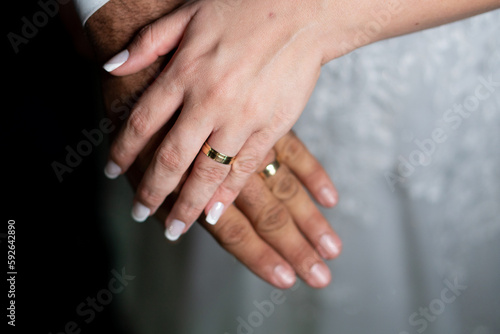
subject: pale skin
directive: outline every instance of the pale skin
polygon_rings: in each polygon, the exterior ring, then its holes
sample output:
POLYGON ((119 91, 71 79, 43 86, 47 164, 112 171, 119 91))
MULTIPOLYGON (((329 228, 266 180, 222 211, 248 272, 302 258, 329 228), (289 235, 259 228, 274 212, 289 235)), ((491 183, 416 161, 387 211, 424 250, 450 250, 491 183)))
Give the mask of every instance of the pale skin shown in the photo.
POLYGON ((134 209, 141 220, 155 213, 167 195, 175 189, 188 168, 192 166, 177 199, 165 220, 166 229, 179 221, 184 223, 184 234, 203 211, 208 216, 212 208, 221 203, 225 209, 229 207, 249 178, 253 175, 277 140, 287 133, 300 115, 314 87, 322 65, 361 46, 385 39, 440 25, 499 8, 500 0, 484 0, 472 1, 458 0, 428 1, 404 0, 389 2, 380 0, 370 1, 335 0, 311 1, 287 0, 270 1, 260 0, 201 0, 188 3, 143 28, 126 49, 104 66, 115 76, 124 76, 137 72, 176 48, 175 54, 157 79, 139 100, 130 117, 110 148, 110 162, 115 176, 128 170, 148 142, 180 107, 179 117, 163 139, 137 188, 134 209), (232 167, 220 164, 205 156, 200 150, 205 141, 218 151, 237 158, 232 167), (399 7, 376 31, 359 38, 359 33, 366 30, 374 19, 374 12, 399 7))
MULTIPOLYGON (((339 255, 342 247, 341 241, 309 196, 308 191, 322 206, 331 207, 337 202, 337 193, 326 172, 293 133, 288 133, 278 141, 272 150, 268 152, 258 172, 278 154, 282 164, 276 175, 270 178, 264 179, 256 173, 252 174, 243 190, 236 199, 234 204, 229 206, 216 225, 201 223, 224 248, 262 279, 279 288, 287 288, 293 285, 297 275, 314 288, 323 288, 331 281, 331 275, 324 261, 335 258, 339 255), (325 189, 329 195, 325 197, 325 189)), ((157 2, 150 0, 137 0, 131 8, 112 0, 89 19, 86 29, 99 61, 105 59, 128 43, 139 28, 170 11, 177 2, 157 2)), ((130 96, 139 96, 152 79, 153 74, 160 69, 165 60, 161 59, 144 71, 124 77, 115 77, 105 74, 103 78, 104 101, 110 118, 119 124, 121 113, 112 112, 115 101, 130 100, 130 96)), ((162 130, 156 133, 141 152, 135 162, 127 171, 127 175, 134 188, 139 184, 158 146, 171 125, 167 124, 162 130)), ((157 210, 156 215, 160 220, 164 221, 177 197, 182 181, 157 210)))

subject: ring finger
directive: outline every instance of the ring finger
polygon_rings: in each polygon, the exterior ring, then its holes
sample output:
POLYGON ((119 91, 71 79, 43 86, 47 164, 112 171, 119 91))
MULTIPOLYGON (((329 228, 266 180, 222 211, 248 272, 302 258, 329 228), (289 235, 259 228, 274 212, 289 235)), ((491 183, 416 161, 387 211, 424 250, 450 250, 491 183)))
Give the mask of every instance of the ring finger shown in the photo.
POLYGON ((323 258, 328 259, 333 259, 339 255, 341 250, 341 241, 328 222, 319 210, 297 178, 290 170, 286 164, 279 164, 276 159, 274 162, 266 166, 261 176, 273 195, 285 205, 293 218, 296 225, 323 258))
MULTIPOLYGON (((249 184, 255 185, 250 189, 245 189, 236 200, 236 205, 248 218, 259 235, 290 263, 299 276, 307 282, 310 286, 318 288, 324 287, 329 283, 331 276, 329 269, 309 242, 301 233, 287 207, 273 194, 264 181, 258 174, 254 174, 250 177, 249 184)), ((268 156, 265 161, 273 161, 269 160, 268 156)))
MULTIPOLYGON (((169 239, 174 240, 187 230, 200 215, 219 186, 225 179, 230 171, 231 165, 226 163, 236 156, 242 145, 239 144, 239 140, 235 138, 234 134, 224 133, 222 131, 213 133, 207 140, 205 144, 209 144, 206 151, 200 151, 194 162, 193 168, 182 188, 179 196, 165 222, 166 231, 175 231, 175 234, 166 234, 169 239), (172 226, 176 226, 175 230, 172 226)), ((207 222, 215 224, 224 211, 224 205, 221 203, 216 203, 208 216, 207 222)))

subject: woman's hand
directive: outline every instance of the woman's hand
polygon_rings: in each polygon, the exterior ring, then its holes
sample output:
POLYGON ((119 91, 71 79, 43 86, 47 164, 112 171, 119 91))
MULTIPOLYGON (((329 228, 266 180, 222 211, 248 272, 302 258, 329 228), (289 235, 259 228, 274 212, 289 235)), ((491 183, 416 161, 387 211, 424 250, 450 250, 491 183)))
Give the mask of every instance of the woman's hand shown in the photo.
MULTIPOLYGON (((339 255, 342 246, 340 239, 313 202, 308 193, 322 205, 326 207, 333 207, 338 199, 334 185, 321 165, 294 134, 289 132, 278 141, 261 166, 250 177, 247 183, 233 205, 229 206, 216 225, 205 223, 202 216, 199 221, 229 253, 233 255, 253 272, 267 282, 279 288, 288 288, 296 281, 296 274, 312 287, 319 288, 325 287, 331 281, 331 274, 324 261, 335 258, 339 255), (281 164, 276 175, 264 178, 258 173, 278 155, 281 164)), ((162 59, 145 71, 125 77, 116 77, 105 75, 103 79, 103 94, 108 117, 119 127, 121 120, 125 120, 128 114, 128 106, 134 103, 149 84, 160 67, 162 59)), ((127 175, 134 189, 136 189, 170 125, 166 124, 148 143, 128 170, 127 175)), ((156 212, 156 216, 163 222, 174 204, 183 185, 182 181, 167 198, 156 212)), ((168 239, 175 240, 188 230, 171 226, 164 231, 168 239)))
POLYGON ((271 2, 262 0, 242 1, 200 0, 181 7, 172 13, 143 28, 127 49, 110 60, 104 67, 115 75, 122 76, 138 72, 177 47, 174 55, 161 74, 139 100, 125 125, 111 146, 109 163, 106 169, 109 176, 114 177, 128 169, 151 138, 181 109, 177 119, 159 146, 138 187, 133 212, 134 219, 142 221, 155 212, 164 200, 177 186, 190 165, 194 164, 166 221, 167 226, 183 224, 185 232, 204 210, 211 224, 215 224, 221 214, 234 200, 251 175, 255 172, 278 139, 288 132, 304 108, 319 75, 323 56, 318 38, 322 33, 319 21, 324 20, 318 1, 298 1, 284 0, 271 2), (237 157, 233 165, 225 165, 213 160, 200 151, 205 142, 220 153, 237 157))

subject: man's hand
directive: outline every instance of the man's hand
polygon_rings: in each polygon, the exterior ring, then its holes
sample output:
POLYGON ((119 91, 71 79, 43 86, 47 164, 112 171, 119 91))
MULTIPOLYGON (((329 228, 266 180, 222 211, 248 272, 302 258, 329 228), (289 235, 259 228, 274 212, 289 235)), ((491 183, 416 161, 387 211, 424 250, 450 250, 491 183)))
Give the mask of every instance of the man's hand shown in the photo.
MULTIPOLYGON (((221 217, 216 225, 210 225, 200 218, 200 223, 212 234, 218 243, 261 278, 279 288, 289 288, 295 281, 295 273, 311 286, 317 288, 325 287, 331 279, 330 271, 321 259, 335 259, 339 254, 342 248, 340 239, 320 212, 306 191, 305 186, 317 201, 328 207, 334 206, 337 201, 337 195, 326 173, 319 163, 291 131, 282 138, 268 155, 259 170, 263 170, 266 165, 279 157, 280 166, 274 176, 264 177, 257 173, 253 174, 236 200, 221 217)), ((143 175, 145 167, 151 158, 153 152, 143 153, 127 173, 135 188, 143 175)), ((178 194, 180 186, 166 200, 155 214, 160 221, 164 221, 178 194)), ((175 241, 186 227, 181 225, 180 229, 166 230, 167 237, 175 241)))

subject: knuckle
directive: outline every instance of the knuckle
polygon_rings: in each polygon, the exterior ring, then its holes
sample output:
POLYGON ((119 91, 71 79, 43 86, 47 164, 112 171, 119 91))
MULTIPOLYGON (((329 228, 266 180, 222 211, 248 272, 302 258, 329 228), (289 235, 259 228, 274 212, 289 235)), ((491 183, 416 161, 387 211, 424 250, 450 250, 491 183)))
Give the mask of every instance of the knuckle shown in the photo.
POLYGON ((259 216, 256 223, 256 230, 263 232, 271 232, 279 230, 286 225, 290 218, 287 210, 281 203, 277 203, 269 206, 265 208, 259 216))
POLYGON ((155 189, 153 189, 149 187, 142 187, 137 191, 137 195, 140 200, 140 202, 147 206, 151 206, 155 207, 162 203, 165 197, 165 195, 159 192, 155 189))
POLYGON ((123 146, 122 142, 114 142, 110 147, 110 155, 112 160, 116 163, 120 165, 124 160, 125 162, 127 157, 126 150, 123 146))
POLYGON ((210 84, 205 87, 205 99, 207 102, 207 104, 216 105, 233 105, 237 95, 237 90, 240 74, 236 71, 230 71, 221 75, 211 74, 208 75, 209 79, 210 84))
POLYGON ((230 96, 228 84, 223 80, 216 83, 218 84, 211 85, 206 91, 205 96, 205 100, 208 105, 225 105, 232 104, 230 96))
MULTIPOLYGON (((316 228, 322 228, 324 227, 324 223, 328 224, 323 216, 320 211, 316 210, 311 210, 311 212, 310 212, 305 220, 304 225, 313 230, 316 228)), ((316 209, 315 205, 312 207, 316 209)))
POLYGON ((258 131, 254 134, 261 145, 263 145, 267 146, 267 144, 275 141, 275 134, 276 136, 274 129, 270 128, 265 128, 258 131))
POLYGON ((295 268, 298 274, 304 277, 310 277, 310 268, 315 264, 321 261, 314 253, 308 255, 304 255, 307 251, 305 246, 300 246, 295 249, 295 253, 291 257, 297 260, 294 262, 298 264, 296 268, 295 268))
POLYGON ((152 122, 147 115, 147 111, 146 107, 137 106, 131 114, 128 120, 127 125, 127 132, 132 134, 135 138, 142 138, 147 137, 150 131, 152 122))
POLYGON ((190 77, 190 74, 193 73, 196 67, 194 63, 193 62, 185 61, 181 61, 177 66, 175 72, 175 77, 180 77, 184 76, 186 77, 190 77))
POLYGON ((194 58, 190 55, 181 50, 178 57, 176 59, 180 60, 173 66, 172 70, 174 73, 174 78, 186 78, 186 80, 192 79, 196 80, 198 71, 200 63, 200 59, 194 58))
POLYGON ((235 184, 231 184, 231 182, 229 182, 223 181, 219 186, 216 191, 216 195, 215 195, 211 193, 207 193, 207 198, 210 198, 216 196, 222 200, 228 200, 228 202, 232 202, 237 198, 240 193, 241 189, 235 184))
POLYGON ((243 176, 251 174, 255 172, 260 165, 260 160, 257 154, 248 154, 243 157, 238 156, 231 168, 233 168, 230 170, 238 176, 243 176))
POLYGON ((182 217, 179 218, 183 218, 180 220, 191 222, 197 219, 201 214, 204 208, 203 204, 199 199, 198 201, 194 200, 188 200, 185 199, 181 200, 176 203, 177 207, 177 212, 181 213, 182 217))
POLYGON ((262 103, 262 99, 260 94, 253 94, 248 94, 245 98, 243 106, 243 111, 247 113, 249 117, 253 115, 253 116, 257 115, 262 116, 256 119, 264 122, 262 123, 268 122, 271 118, 272 113, 267 112, 270 111, 263 108, 262 103))
POLYGON ((250 229, 248 225, 237 221, 236 219, 229 219, 216 233, 220 244, 224 247, 240 245, 244 244, 248 238, 250 234, 250 229))
POLYGON ((291 174, 287 174, 280 178, 278 182, 272 186, 272 190, 273 194, 280 200, 288 200, 294 197, 298 193, 299 189, 299 185, 295 177, 291 174))
POLYGON ((192 170, 193 176, 205 183, 214 184, 219 184, 223 182, 227 175, 227 171, 221 166, 214 165, 206 163, 204 163, 197 166, 192 170))
POLYGON ((280 155, 282 156, 289 161, 294 161, 300 158, 302 155, 304 151, 304 146, 297 140, 291 139, 286 142, 280 147, 280 155))
POLYGON ((179 153, 175 147, 170 147, 168 148, 163 148, 159 149, 156 155, 156 162, 161 170, 168 173, 177 173, 182 171, 183 164, 181 151, 179 153))
POLYGON ((294 113, 292 113, 287 109, 286 109, 284 105, 281 105, 275 109, 275 112, 273 122, 277 129, 279 129, 284 133, 289 130, 289 129, 288 125, 294 122, 295 122, 294 113))

